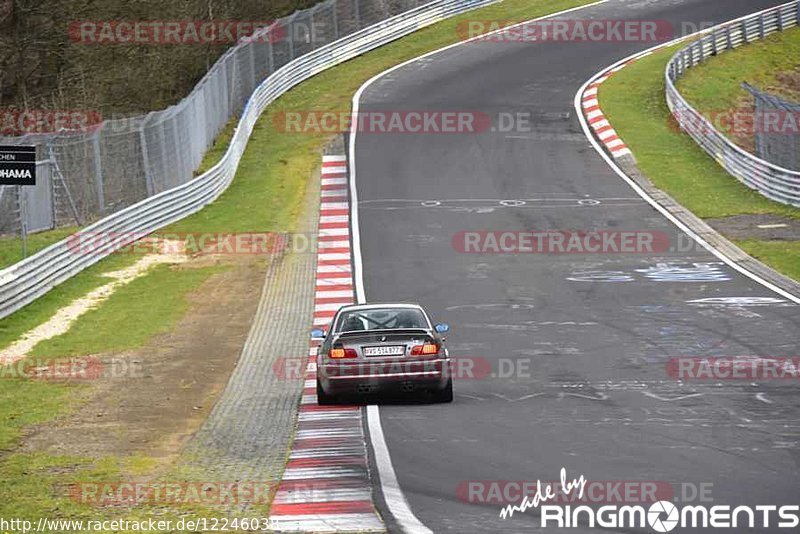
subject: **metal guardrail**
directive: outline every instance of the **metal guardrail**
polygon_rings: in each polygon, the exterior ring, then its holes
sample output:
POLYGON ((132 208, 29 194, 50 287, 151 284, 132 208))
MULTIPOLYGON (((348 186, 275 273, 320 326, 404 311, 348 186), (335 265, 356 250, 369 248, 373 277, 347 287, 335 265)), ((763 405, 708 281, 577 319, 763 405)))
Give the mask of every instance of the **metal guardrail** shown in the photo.
POLYGON ((129 242, 130 235, 143 237, 160 228, 198 211, 218 197, 231 183, 256 121, 267 105, 296 85, 322 71, 443 19, 491 3, 495 0, 436 0, 377 23, 310 52, 293 60, 271 74, 257 87, 248 100, 226 153, 214 167, 191 181, 152 196, 119 211, 81 230, 90 235, 125 235, 125 240, 104 240, 89 253, 83 253, 74 246, 76 237, 68 238, 52 245, 32 256, 0 271, 0 318, 5 317, 48 292, 54 287, 94 264, 129 242))
POLYGON ((709 57, 765 37, 773 33, 797 26, 800 19, 800 1, 795 1, 745 17, 712 32, 678 51, 670 60, 666 68, 666 98, 669 108, 682 130, 686 132, 727 171, 746 185, 773 200, 800 208, 800 172, 789 170, 759 158, 737 146, 714 127, 712 123, 689 104, 676 88, 675 83, 688 69, 702 62, 709 57))
MULTIPOLYGON (((193 179, 204 154, 231 119, 238 116, 249 97, 266 77, 297 58, 374 24, 431 2, 433 0, 321 0, 308 9, 296 11, 256 30, 253 36, 242 38, 217 59, 186 97, 167 108, 127 117, 112 117, 90 127, 81 128, 73 123, 72 128, 51 132, 29 133, 16 137, 0 137, 0 145, 36 145, 39 158, 56 161, 63 180, 47 197, 41 195, 23 211, 15 209, 24 202, 24 192, 13 186, 0 186, 0 190, 8 190, 0 201, 0 234, 10 235, 21 231, 24 226, 32 232, 75 224, 75 219, 93 222, 153 195, 183 184, 193 179), (72 198, 69 203, 64 201, 67 194, 72 198)), ((36 130, 39 124, 31 120, 28 127, 36 130)), ((18 127, 25 129, 21 119, 18 127)), ((84 115, 85 122, 93 119, 84 115)))

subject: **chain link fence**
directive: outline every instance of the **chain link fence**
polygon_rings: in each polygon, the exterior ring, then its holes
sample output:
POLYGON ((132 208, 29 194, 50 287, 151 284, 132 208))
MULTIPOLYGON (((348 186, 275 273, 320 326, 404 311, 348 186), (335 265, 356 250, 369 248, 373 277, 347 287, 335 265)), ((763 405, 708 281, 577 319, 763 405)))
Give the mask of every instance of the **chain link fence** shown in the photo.
POLYGON ((57 198, 53 198, 58 192, 54 186, 52 174, 53 168, 49 161, 39 161, 36 165, 37 182, 35 186, 27 186, 23 187, 9 186, 0 188, 0 226, 19 229, 20 222, 24 221, 27 225, 27 230, 31 232, 56 226, 55 217, 57 198), (51 209, 41 209, 41 207, 48 207, 51 209))
POLYGON ((756 127, 754 133, 756 155, 765 160, 785 168, 800 171, 800 104, 789 102, 778 97, 761 91, 744 82, 741 86, 753 95, 755 102, 756 127))
POLYGON ((8 186, 0 188, 0 234, 17 234, 24 223, 29 231, 45 230, 64 225, 85 224, 120 210, 146 198, 185 183, 192 179, 206 151, 227 123, 241 111, 249 96, 268 75, 298 57, 388 18, 425 4, 432 0, 328 0, 279 20, 243 40, 220 57, 187 97, 169 108, 130 118, 107 120, 89 131, 34 134, 18 137, 0 137, 0 144, 36 144, 42 185, 36 187, 36 192, 23 192, 23 188, 8 186), (49 195, 41 192, 49 186, 49 195), (23 202, 26 209, 18 209, 23 202))

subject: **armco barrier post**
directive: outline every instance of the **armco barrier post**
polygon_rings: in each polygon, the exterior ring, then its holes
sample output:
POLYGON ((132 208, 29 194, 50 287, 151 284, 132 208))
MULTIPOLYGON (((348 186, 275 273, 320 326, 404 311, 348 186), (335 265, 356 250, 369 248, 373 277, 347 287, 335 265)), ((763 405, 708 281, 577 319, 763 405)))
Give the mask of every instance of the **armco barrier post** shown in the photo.
POLYGON ((102 161, 99 136, 100 136, 101 129, 97 129, 92 136, 92 144, 94 164, 94 175, 95 191, 97 202, 98 210, 100 214, 105 214, 105 198, 102 168, 102 161))

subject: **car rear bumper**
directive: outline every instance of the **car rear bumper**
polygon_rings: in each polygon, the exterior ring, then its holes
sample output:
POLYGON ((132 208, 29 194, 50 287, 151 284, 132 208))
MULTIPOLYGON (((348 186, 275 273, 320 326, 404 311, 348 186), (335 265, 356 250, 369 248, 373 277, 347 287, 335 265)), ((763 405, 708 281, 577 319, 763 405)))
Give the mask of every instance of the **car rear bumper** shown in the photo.
POLYGON ((353 393, 365 393, 391 391, 412 391, 417 389, 440 390, 446 386, 452 375, 450 360, 447 357, 421 360, 381 360, 350 362, 318 362, 317 371, 317 378, 324 392, 328 394, 353 393))

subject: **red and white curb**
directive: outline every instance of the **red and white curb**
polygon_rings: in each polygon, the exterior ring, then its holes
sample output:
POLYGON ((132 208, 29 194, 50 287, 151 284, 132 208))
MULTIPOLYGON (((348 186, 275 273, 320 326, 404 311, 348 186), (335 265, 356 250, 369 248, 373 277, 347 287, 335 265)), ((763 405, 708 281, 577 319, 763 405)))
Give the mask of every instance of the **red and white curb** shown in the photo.
POLYGON ((603 73, 587 87, 581 98, 583 112, 591 129, 600 141, 615 159, 626 155, 630 155, 631 152, 608 121, 603 113, 598 100, 598 92, 601 85, 614 74, 628 65, 629 62, 611 68, 603 73))
MULTIPOLYGON (((270 525, 277 532, 385 532, 384 526, 373 505, 361 408, 357 406, 321 406, 317 404, 315 359, 318 343, 311 342, 303 392, 298 417, 298 425, 289 459, 271 507, 270 525)), ((315 301, 313 327, 326 329, 338 308, 354 302, 350 238, 350 225, 347 165, 345 156, 323 156, 321 176, 321 197, 315 301)))

